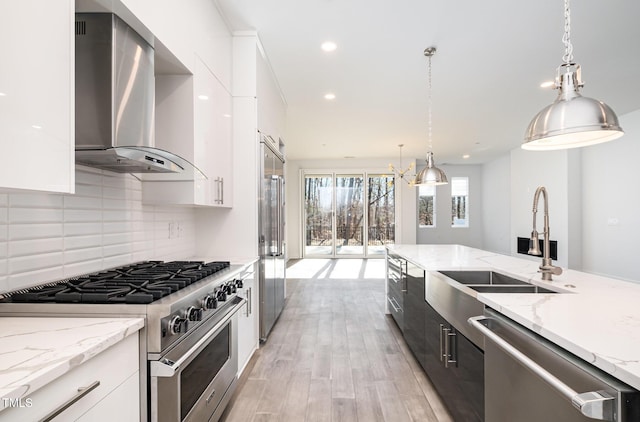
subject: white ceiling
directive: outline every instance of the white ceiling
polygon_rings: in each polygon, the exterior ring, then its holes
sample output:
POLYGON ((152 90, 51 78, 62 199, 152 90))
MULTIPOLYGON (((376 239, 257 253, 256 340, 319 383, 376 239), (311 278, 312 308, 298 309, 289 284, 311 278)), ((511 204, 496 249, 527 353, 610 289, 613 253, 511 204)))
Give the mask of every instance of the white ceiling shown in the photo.
MULTIPOLYGON (((438 50, 432 60, 433 148, 437 164, 484 163, 519 145, 531 117, 556 97, 555 91, 538 87, 541 82, 552 79, 564 53, 563 40, 563 0, 492 0, 216 0, 232 30, 257 30, 288 105, 286 152, 289 159, 396 157, 399 152, 398 144, 404 144, 403 156, 424 158, 427 150, 427 59, 423 54, 425 47, 436 46, 438 50), (333 40, 339 47, 332 53, 323 52, 319 45, 326 40, 333 40), (335 92, 336 100, 328 101, 322 97, 328 92, 335 92), (464 160, 462 154, 470 154, 471 158, 464 160)), ((640 108, 640 2, 636 0, 582 0, 571 3, 571 34, 576 62, 580 63, 585 84, 582 94, 604 101, 620 115, 640 108)))

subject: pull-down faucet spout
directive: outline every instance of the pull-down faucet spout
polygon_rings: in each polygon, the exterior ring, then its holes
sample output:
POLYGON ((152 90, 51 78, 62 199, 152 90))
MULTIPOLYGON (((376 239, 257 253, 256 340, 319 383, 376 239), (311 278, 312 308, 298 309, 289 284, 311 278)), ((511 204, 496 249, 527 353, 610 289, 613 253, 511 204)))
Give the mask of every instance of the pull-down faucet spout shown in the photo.
POLYGON ((545 187, 541 186, 537 188, 534 196, 533 205, 533 229, 531 235, 528 254, 538 256, 543 255, 542 262, 538 271, 542 273, 542 279, 546 281, 552 281, 552 275, 558 275, 562 274, 562 268, 554 266, 550 257, 550 239, 549 218, 547 193, 545 187), (539 248, 539 244, 538 233, 536 229, 536 225, 537 207, 539 202, 540 194, 542 194, 544 201, 544 229, 543 227, 544 242, 542 254, 539 248))

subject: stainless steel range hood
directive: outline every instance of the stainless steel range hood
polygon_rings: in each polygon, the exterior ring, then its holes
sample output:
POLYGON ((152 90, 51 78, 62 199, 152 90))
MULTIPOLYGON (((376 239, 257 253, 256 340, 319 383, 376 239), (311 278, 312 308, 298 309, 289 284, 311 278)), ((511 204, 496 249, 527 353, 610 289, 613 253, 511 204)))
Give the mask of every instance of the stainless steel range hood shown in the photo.
MULTIPOLYGON (((144 39, 114 13, 77 13, 76 18, 76 76, 76 103, 75 107, 76 163, 116 172, 137 173, 181 173, 186 170, 193 175, 193 166, 186 160, 174 154, 154 147, 155 80, 154 75, 154 50, 144 39)), ((184 178, 184 174, 177 178, 184 178)))

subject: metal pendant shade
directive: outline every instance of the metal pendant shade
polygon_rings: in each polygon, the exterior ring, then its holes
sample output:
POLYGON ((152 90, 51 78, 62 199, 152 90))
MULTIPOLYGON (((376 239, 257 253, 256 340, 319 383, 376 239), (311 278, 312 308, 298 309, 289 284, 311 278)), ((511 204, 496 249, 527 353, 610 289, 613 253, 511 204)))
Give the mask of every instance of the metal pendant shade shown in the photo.
POLYGON ((565 31, 563 39, 565 46, 564 62, 558 69, 554 87, 559 90, 558 96, 554 102, 540 111, 531 121, 526 131, 522 148, 528 150, 554 150, 588 146, 620 138, 624 133, 613 110, 603 102, 590 98, 582 96, 579 91, 583 85, 580 75, 580 66, 573 62, 573 49, 570 39, 570 15, 569 0, 565 0, 565 31))
POLYGON ((441 185, 448 184, 448 180, 445 173, 440 169, 435 166, 433 156, 433 154, 430 150, 427 155, 427 166, 418 173, 413 184, 417 186, 422 185, 441 185))
POLYGON ((429 149, 426 160, 427 166, 418 173, 413 183, 414 186, 421 186, 429 185, 431 186, 449 184, 445 172, 435 166, 432 149, 432 78, 431 59, 436 51, 436 47, 430 47, 424 50, 424 55, 428 57, 429 60, 428 65, 428 133, 429 149))
POLYGON ((561 68, 566 68, 566 72, 559 76, 559 91, 558 96, 554 102, 542 110, 532 119, 525 133, 525 142, 522 146, 523 149, 532 150, 545 150, 564 149, 587 146, 615 139, 623 135, 624 133, 613 110, 603 102, 583 96, 579 93, 579 65, 562 65, 561 68))

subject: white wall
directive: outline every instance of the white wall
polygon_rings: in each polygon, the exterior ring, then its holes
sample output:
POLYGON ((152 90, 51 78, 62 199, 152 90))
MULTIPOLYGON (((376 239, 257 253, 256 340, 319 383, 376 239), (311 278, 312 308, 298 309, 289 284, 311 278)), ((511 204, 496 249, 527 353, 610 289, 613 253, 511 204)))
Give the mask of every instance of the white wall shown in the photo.
POLYGON ((583 270, 591 273, 611 275, 624 279, 640 282, 640 266, 637 262, 639 250, 638 241, 640 234, 640 166, 638 162, 640 155, 640 110, 619 117, 626 134, 620 139, 607 143, 584 148, 582 153, 583 213, 583 270))
MULTIPOLYGON (((532 230, 532 211, 534 194, 538 186, 543 186, 547 189, 550 220, 550 239, 558 241, 558 255, 557 264, 566 268, 568 261, 569 239, 569 209, 568 196, 569 192, 568 171, 568 151, 539 151, 534 152, 517 148, 511 151, 511 188, 510 192, 511 200, 511 225, 510 246, 511 254, 516 255, 517 251, 516 237, 523 237, 528 238, 532 230)), ((537 222, 537 229, 542 239, 544 204, 542 196, 538 205, 537 222)), ((517 255, 522 258, 527 255, 517 255)), ((530 259, 540 259, 531 256, 530 259)))
POLYGON ((479 248, 483 247, 483 226, 482 167, 478 165, 438 165, 445 173, 450 182, 452 177, 468 177, 469 181, 469 227, 451 227, 451 184, 436 186, 436 227, 417 227, 417 244, 459 244, 479 248))
POLYGON ((157 259, 162 260, 185 259, 195 254, 195 221, 193 209, 142 205, 141 201, 142 193, 141 183, 130 175, 114 173, 78 166, 76 172, 76 194, 51 194, 35 192, 0 193, 0 291, 8 291, 143 260, 157 259))
POLYGON ((509 155, 505 155, 482 166, 482 198, 483 210, 482 215, 483 235, 482 249, 507 255, 511 253, 510 247, 511 233, 510 219, 511 201, 511 164, 509 155))

